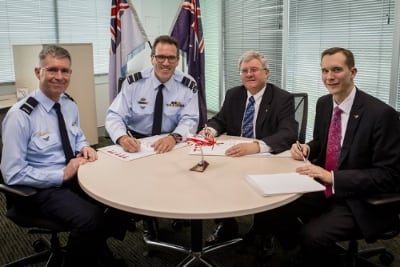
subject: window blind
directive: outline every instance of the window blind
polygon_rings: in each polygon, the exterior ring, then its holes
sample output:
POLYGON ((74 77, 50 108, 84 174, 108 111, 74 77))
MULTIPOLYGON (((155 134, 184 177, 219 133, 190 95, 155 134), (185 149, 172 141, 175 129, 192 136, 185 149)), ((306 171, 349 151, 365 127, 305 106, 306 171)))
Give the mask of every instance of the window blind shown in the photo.
POLYGON ((225 90, 241 84, 239 73, 239 69, 238 60, 242 53, 248 50, 255 50, 263 53, 267 58, 270 70, 270 76, 269 81, 281 87, 282 51, 282 28, 283 0, 270 0, 266 1, 252 0, 245 1, 225 0, 224 2, 224 64, 225 90))
POLYGON ((394 0, 378 1, 373 0, 357 1, 352 0, 316 1, 312 0, 294 1, 289 1, 289 19, 287 59, 287 87, 289 91, 298 92, 305 92, 309 94, 309 114, 307 140, 311 138, 315 112, 315 103, 320 96, 328 93, 321 81, 320 66, 320 53, 327 48, 335 46, 341 46, 353 51, 358 72, 355 81, 356 86, 387 103, 389 99, 393 32, 394 24, 394 0))
POLYGON ((11 82, 15 80, 13 61, 13 55, 12 46, 19 44, 71 43, 93 43, 94 53, 94 61, 95 73, 108 73, 108 62, 110 39, 105 37, 109 35, 110 11, 111 5, 110 1, 86 0, 87 1, 69 0, 39 0, 31 1, 27 0, 15 1, 10 1, 0 1, 0 63, 0 83, 5 82, 11 82))

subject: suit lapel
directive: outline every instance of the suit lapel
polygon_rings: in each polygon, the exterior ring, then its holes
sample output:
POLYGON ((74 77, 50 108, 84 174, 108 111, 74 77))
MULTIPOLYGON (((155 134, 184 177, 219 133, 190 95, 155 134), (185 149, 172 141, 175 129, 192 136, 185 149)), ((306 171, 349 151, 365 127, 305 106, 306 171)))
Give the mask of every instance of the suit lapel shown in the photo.
POLYGON ((267 86, 262 97, 261 103, 260 104, 256 121, 256 137, 262 130, 262 126, 269 115, 270 113, 271 104, 273 96, 273 89, 271 85, 267 83, 267 86))
POLYGON ((360 101, 361 96, 360 95, 359 91, 357 90, 353 104, 353 105, 350 112, 346 130, 345 135, 342 146, 339 160, 338 167, 340 167, 340 166, 346 157, 350 149, 352 143, 361 118, 363 112, 362 101, 360 101))

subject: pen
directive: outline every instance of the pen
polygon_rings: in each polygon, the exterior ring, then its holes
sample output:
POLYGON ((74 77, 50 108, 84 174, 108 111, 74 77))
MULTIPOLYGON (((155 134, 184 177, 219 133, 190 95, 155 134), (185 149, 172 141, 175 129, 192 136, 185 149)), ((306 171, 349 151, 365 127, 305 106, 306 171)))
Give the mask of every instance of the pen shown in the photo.
POLYGON ((127 129, 127 133, 129 137, 133 138, 136 143, 139 144, 141 143, 132 135, 132 133, 128 130, 127 129))
POLYGON ((298 141, 296 141, 296 143, 297 147, 302 154, 302 156, 304 163, 307 163, 307 161, 305 157, 304 158, 303 149, 301 146, 300 142, 298 141))

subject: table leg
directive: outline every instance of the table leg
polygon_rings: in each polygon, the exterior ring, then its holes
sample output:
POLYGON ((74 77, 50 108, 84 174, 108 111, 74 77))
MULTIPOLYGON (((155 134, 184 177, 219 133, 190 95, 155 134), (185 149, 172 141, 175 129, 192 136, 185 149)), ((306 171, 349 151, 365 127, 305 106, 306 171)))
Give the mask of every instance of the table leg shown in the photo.
POLYGON ((204 265, 210 267, 216 266, 204 258, 205 254, 234 244, 242 241, 242 238, 237 238, 230 240, 217 244, 205 247, 203 247, 203 239, 202 237, 203 233, 203 229, 202 220, 198 219, 199 220, 191 220, 191 248, 186 248, 182 246, 165 242, 159 241, 155 241, 145 238, 144 241, 148 246, 170 249, 188 254, 178 265, 178 267, 185 267, 197 261, 201 262, 204 265))

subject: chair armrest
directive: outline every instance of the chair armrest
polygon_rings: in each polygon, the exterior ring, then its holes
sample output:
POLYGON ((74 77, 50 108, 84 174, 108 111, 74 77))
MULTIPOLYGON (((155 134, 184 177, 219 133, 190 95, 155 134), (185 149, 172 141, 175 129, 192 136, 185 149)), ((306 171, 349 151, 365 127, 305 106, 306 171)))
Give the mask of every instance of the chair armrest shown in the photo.
POLYGON ((380 194, 367 198, 367 202, 372 205, 378 206, 379 205, 388 205, 399 204, 400 206, 400 193, 382 193, 384 194, 380 194))
POLYGON ((12 185, 7 185, 3 183, 0 183, 0 191, 1 191, 6 194, 11 195, 25 197, 29 197, 34 195, 37 193, 37 189, 28 186, 12 185))

